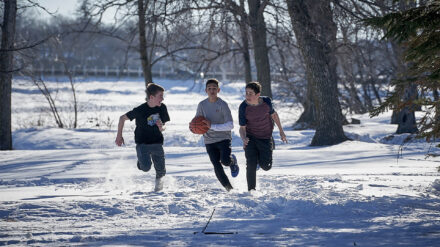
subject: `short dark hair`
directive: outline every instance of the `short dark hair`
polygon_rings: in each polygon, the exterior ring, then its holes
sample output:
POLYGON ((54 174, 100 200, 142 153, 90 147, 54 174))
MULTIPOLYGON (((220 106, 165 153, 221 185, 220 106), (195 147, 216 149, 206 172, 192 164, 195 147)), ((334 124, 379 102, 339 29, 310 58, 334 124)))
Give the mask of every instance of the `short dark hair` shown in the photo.
POLYGON ((251 82, 247 84, 245 88, 248 89, 248 88, 253 90, 255 94, 257 94, 261 92, 262 87, 260 83, 255 81, 256 82, 251 82))
POLYGON ((207 80, 205 86, 206 89, 208 85, 209 84, 215 84, 218 88, 219 86, 219 82, 218 80, 214 78, 211 78, 207 80))
POLYGON ((163 87, 157 84, 153 83, 149 83, 147 86, 146 90, 147 96, 147 101, 149 100, 150 96, 154 96, 159 92, 163 92, 166 90, 163 87))

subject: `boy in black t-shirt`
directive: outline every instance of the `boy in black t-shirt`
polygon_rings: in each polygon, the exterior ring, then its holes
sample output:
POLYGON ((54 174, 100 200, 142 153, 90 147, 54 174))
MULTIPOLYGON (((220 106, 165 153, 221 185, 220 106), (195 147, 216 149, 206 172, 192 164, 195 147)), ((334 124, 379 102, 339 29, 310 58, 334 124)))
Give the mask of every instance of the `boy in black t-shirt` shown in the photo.
POLYGON ((160 103, 163 101, 164 88, 151 82, 147 87, 147 102, 133 109, 120 117, 117 135, 115 142, 118 146, 124 145, 124 140, 122 136, 122 131, 126 120, 131 120, 136 119, 135 138, 137 156, 138 160, 137 165, 140 170, 147 172, 150 170, 153 162, 156 172, 155 191, 160 191, 163 187, 163 178, 166 174, 165 163, 165 157, 163 147, 163 138, 162 131, 164 131, 164 124, 170 120, 165 104, 160 103))

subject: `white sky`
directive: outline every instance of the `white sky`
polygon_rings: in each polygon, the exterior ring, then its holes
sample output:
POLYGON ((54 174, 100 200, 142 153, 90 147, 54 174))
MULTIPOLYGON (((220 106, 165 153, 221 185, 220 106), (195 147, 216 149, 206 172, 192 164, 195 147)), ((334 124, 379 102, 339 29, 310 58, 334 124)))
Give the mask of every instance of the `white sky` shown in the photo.
MULTIPOLYGON (((81 0, 38 0, 37 2, 43 7, 45 8, 56 16, 61 15, 65 16, 74 17, 76 10, 80 5, 81 4, 81 0)), ((107 23, 111 23, 115 20, 113 18, 115 12, 110 9, 108 10, 107 10, 103 17, 103 21, 107 23)), ((39 17, 44 18, 49 18, 50 16, 49 14, 44 11, 40 9, 36 11, 39 13, 39 17)))
POLYGON ((74 14, 75 10, 78 6, 80 1, 76 0, 38 0, 39 4, 44 7, 51 12, 56 12, 56 15, 60 14, 63 15, 70 15, 74 14))

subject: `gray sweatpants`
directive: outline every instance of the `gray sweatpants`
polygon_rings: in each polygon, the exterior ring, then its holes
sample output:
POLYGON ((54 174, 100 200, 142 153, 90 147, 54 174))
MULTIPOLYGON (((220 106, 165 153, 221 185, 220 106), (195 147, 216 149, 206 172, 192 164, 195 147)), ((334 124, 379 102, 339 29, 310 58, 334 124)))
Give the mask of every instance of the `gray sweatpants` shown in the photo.
POLYGON ((163 148, 162 144, 137 144, 136 147, 137 156, 139 164, 139 168, 143 171, 148 172, 151 168, 152 162, 156 171, 156 178, 160 178, 165 176, 166 172, 165 165, 165 157, 163 148))

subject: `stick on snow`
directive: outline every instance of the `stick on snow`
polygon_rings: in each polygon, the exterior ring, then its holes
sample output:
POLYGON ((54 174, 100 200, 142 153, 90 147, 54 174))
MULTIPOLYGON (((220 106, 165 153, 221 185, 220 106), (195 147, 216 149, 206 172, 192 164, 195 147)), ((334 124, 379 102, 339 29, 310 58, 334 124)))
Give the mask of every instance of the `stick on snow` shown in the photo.
MULTIPOLYGON (((237 232, 206 232, 206 230, 212 218, 215 211, 215 208, 214 208, 212 213, 207 223, 201 232, 201 233, 206 234, 211 234, 209 235, 214 234, 237 234, 237 232)), ((194 232, 194 234, 196 234, 199 232, 194 232)))
POLYGON ((212 213, 207 223, 202 231, 202 233, 205 233, 205 231, 207 228, 212 218, 215 211, 215 208, 214 208, 212 213))

